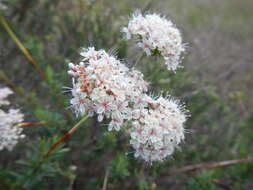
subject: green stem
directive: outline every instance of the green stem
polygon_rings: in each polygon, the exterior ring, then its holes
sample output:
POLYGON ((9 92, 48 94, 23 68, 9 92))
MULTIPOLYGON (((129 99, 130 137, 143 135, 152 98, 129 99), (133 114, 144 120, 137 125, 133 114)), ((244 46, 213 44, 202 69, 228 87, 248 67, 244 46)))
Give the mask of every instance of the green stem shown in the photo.
POLYGON ((63 136, 49 148, 49 150, 44 154, 44 158, 45 158, 55 150, 58 145, 64 141, 69 137, 72 136, 72 135, 81 125, 82 124, 90 117, 88 116, 86 116, 81 120, 72 128, 63 136))
POLYGON ((43 70, 40 69, 37 63, 26 48, 24 46, 21 42, 17 37, 10 27, 9 24, 8 24, 3 16, 0 16, 0 22, 3 27, 6 31, 11 37, 22 52, 25 56, 30 62, 34 67, 36 70, 44 80, 47 80, 47 78, 43 70))

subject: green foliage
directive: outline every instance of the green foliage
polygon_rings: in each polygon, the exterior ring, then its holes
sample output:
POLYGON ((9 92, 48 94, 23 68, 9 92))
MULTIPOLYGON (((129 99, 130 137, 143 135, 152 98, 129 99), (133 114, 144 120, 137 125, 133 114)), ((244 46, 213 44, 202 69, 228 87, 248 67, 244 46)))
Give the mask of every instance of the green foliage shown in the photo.
POLYGON ((130 173, 128 170, 129 165, 126 154, 124 153, 120 154, 117 154, 117 155, 111 165, 111 170, 110 170, 112 174, 112 179, 117 181, 118 180, 125 180, 123 179, 127 177, 131 174, 130 173))
POLYGON ((201 172, 190 179, 188 181, 187 187, 183 188, 185 190, 193 190, 191 189, 198 190, 218 190, 212 181, 213 172, 211 171, 203 171, 201 172))

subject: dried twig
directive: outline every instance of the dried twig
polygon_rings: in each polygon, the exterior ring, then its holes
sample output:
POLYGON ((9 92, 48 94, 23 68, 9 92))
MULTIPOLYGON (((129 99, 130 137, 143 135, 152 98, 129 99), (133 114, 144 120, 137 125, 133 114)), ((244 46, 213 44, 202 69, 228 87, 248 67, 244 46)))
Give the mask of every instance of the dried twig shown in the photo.
POLYGON ((193 171, 199 171, 204 169, 213 168, 221 167, 231 165, 245 162, 249 162, 253 161, 253 158, 244 158, 246 159, 234 160, 230 160, 218 162, 203 163, 191 165, 180 168, 179 169, 177 168, 172 169, 166 172, 166 174, 178 174, 193 171))

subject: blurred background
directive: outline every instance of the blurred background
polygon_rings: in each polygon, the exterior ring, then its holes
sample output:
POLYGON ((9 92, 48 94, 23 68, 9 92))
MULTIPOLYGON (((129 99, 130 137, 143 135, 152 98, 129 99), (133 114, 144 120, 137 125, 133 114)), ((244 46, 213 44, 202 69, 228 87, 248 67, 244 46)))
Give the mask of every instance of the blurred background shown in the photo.
POLYGON ((223 167, 204 169, 178 173, 170 172, 189 165, 253 157, 253 63, 253 0, 247 0, 129 0, 74 0, 70 1, 50 0, 1 0, 0 51, 0 86, 11 86, 16 93, 11 96, 12 107, 20 108, 25 115, 25 121, 29 122, 46 121, 45 125, 24 128, 27 137, 10 152, 0 151, 0 190, 17 189, 59 189, 63 190, 96 189, 136 189, 144 190, 148 189, 214 190, 237 190, 253 189, 253 161, 223 167), (117 54, 119 58, 129 61, 129 65, 138 61, 137 68, 142 71, 152 87, 152 92, 165 91, 182 100, 190 111, 191 115, 186 124, 187 133, 185 142, 181 145, 181 150, 176 152, 173 157, 162 163, 155 163, 151 166, 135 159, 126 135, 108 132, 105 123, 100 125, 92 118, 70 138, 63 143, 48 159, 38 166, 42 155, 54 142, 80 120, 68 109, 70 94, 64 93, 62 87, 66 86, 71 87, 71 80, 67 73, 67 64, 71 61, 78 61, 80 47, 94 46, 117 54), (187 49, 182 63, 184 67, 175 74, 166 70, 162 59, 147 58, 139 59, 142 50, 123 40, 120 28, 128 23, 129 16, 136 8, 144 12, 158 12, 172 20, 181 31, 187 49), (26 48, 32 59, 22 52, 21 48, 26 48), (7 29, 5 22, 9 24, 10 30, 7 29), (18 44, 15 36, 20 40, 18 44))

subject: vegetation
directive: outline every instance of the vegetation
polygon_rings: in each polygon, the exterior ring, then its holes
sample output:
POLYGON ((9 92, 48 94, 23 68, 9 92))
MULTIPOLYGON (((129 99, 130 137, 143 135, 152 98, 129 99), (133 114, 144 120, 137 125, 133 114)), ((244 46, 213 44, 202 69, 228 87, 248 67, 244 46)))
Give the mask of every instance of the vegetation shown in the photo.
POLYGON ((237 1, 213 0, 152 1, 138 0, 122 1, 110 0, 75 0, 71 1, 47 0, 1 0, 2 4, 6 5, 6 10, 0 10, 0 86, 9 86, 16 92, 11 101, 25 113, 25 122, 41 122, 34 126, 24 126, 26 137, 10 152, 6 150, 0 152, 0 190, 29 189, 43 190, 48 189, 151 189, 213 190, 224 189, 253 189, 253 162, 249 160, 214 168, 207 165, 182 172, 176 172, 179 168, 195 164, 252 158, 253 146, 253 102, 252 97, 253 81, 252 51, 253 45, 252 0, 237 1), (72 60, 76 60, 80 47, 87 47, 91 45, 117 54, 120 59, 128 59, 132 63, 138 62, 136 67, 143 71, 146 79, 151 82, 154 93, 161 91, 167 92, 183 100, 191 114, 187 124, 187 132, 185 142, 172 158, 160 163, 146 164, 140 160, 136 160, 128 143, 129 137, 122 133, 108 132, 106 125, 98 123, 95 118, 90 119, 71 136, 58 146, 54 152, 45 158, 43 156, 55 142, 83 118, 77 118, 68 107, 71 94, 65 93, 62 87, 71 85, 71 79, 67 74, 67 64, 72 60), (159 12, 167 16, 182 30, 184 41, 189 43, 183 62, 184 68, 177 71, 176 75, 166 70, 162 59, 142 57, 142 52, 132 44, 127 44, 119 29, 127 24, 129 15, 137 8, 143 11, 159 12))

